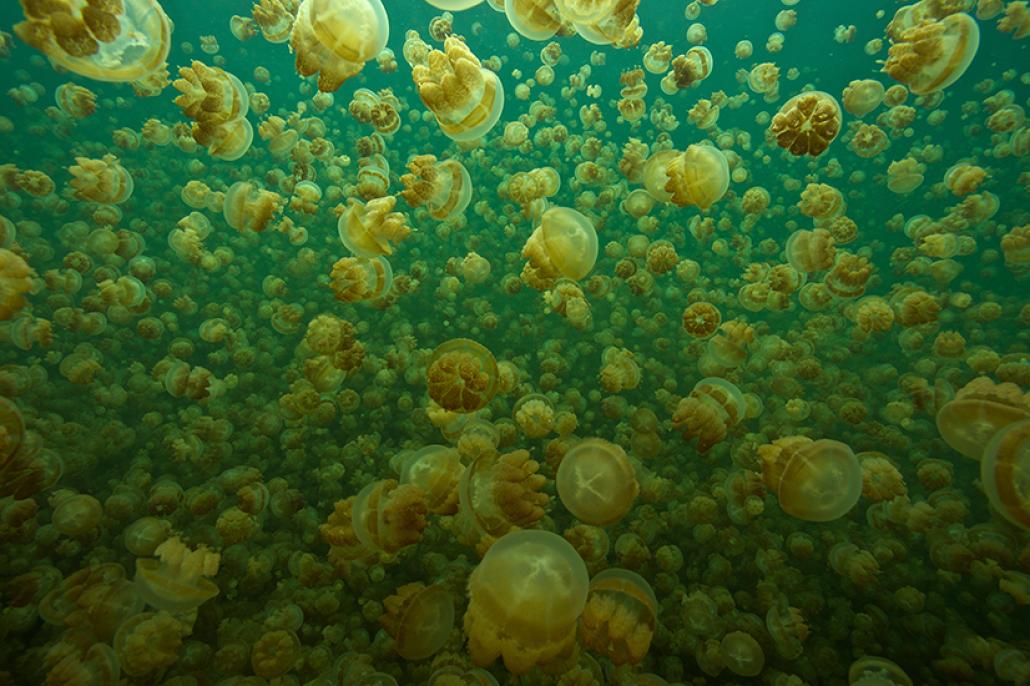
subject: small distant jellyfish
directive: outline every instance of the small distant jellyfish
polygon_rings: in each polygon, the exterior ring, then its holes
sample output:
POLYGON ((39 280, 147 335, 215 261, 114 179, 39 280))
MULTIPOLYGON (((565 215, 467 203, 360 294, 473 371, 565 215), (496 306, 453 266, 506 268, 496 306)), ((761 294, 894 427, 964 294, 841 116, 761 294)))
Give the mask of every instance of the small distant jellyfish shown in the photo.
POLYGON ((493 397, 497 388, 498 370, 496 360, 490 351, 480 344, 469 339, 460 338, 444 342, 435 350, 427 368, 428 393, 431 399, 444 409, 464 413, 470 413, 485 407, 493 397))
POLYGON ((762 461, 763 479, 767 487, 777 495, 780 505, 788 514, 802 520, 820 522, 841 518, 855 506, 861 494, 863 483, 861 466, 851 449, 841 442, 825 439, 816 441, 802 436, 788 436, 758 448, 758 456, 762 461))

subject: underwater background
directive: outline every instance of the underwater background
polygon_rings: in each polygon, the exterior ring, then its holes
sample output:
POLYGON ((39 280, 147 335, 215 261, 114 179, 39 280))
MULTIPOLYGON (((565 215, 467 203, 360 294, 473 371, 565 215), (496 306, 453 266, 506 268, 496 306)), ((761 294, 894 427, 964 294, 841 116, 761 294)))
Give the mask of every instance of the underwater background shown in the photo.
POLYGON ((0 500, 0 684, 561 684, 876 684, 1030 684, 1030 125, 1030 10, 1025 2, 924 0, 917 3, 742 0, 451 0, 21 0, 0 5, 0 500))

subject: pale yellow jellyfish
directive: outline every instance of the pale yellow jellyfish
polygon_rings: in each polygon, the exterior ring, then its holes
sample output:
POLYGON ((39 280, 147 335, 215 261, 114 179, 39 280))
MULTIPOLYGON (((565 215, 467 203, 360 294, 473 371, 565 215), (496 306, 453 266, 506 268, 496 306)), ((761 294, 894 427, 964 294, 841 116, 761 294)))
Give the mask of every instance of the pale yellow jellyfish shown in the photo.
POLYGON ((410 235, 412 229, 406 224, 407 218, 403 213, 393 211, 396 201, 395 196, 386 196, 363 203, 353 198, 349 200, 338 221, 338 234, 343 245, 357 257, 373 257, 381 255, 391 255, 394 249, 393 244, 402 241, 410 235))
POLYGON ((355 257, 347 257, 337 260, 331 268, 330 285, 335 297, 342 302, 354 302, 375 300, 388 294, 393 284, 393 272, 390 264, 384 256, 378 256, 373 258, 355 257))
POLYGON ((892 43, 883 70, 893 78, 908 86, 912 92, 921 95, 943 89, 957 81, 970 65, 978 49, 980 36, 978 24, 970 15, 961 12, 945 16, 941 19, 925 18, 909 26, 896 16, 889 29, 892 43))
POLYGON ((387 597, 383 602, 385 613, 379 617, 379 622, 393 639, 396 653, 405 660, 414 661, 426 659, 441 650, 455 624, 454 599, 446 589, 438 585, 427 585, 417 582, 400 586, 393 595, 387 597))
POLYGON ((507 669, 514 674, 523 674, 532 668, 571 654, 575 646, 577 621, 586 604, 589 581, 585 564, 571 544, 557 534, 536 530, 523 530, 506 534, 495 542, 469 577, 469 605, 464 620, 464 629, 468 639, 468 650, 473 662, 481 666, 489 665, 498 657, 502 658, 507 669))
POLYGON ((647 654, 655 631, 658 602, 653 590, 645 579, 632 571, 616 568, 609 568, 595 575, 590 582, 586 606, 580 620, 580 638, 585 647, 596 654, 606 656, 617 666, 625 664, 639 664, 647 654))
POLYGON ((33 280, 35 273, 19 255, 9 250, 0 248, 0 320, 8 320, 28 304, 24 294, 32 290, 33 280))
POLYGON ((72 178, 70 185, 73 189, 77 198, 107 204, 119 204, 126 201, 131 195, 134 189, 134 179, 113 154, 107 154, 101 160, 76 157, 76 164, 69 168, 72 178))
POLYGON ((842 99, 844 108, 851 114, 857 117, 862 117, 876 109, 883 100, 885 90, 883 85, 878 81, 869 79, 851 81, 843 92, 842 99))
POLYGON ((532 40, 546 40, 555 35, 562 23, 562 19, 554 0, 504 0, 504 10, 510 24, 521 35, 532 40))
POLYGON ((727 158, 718 149, 710 145, 692 144, 682 153, 675 151, 662 151, 650 157, 644 167, 644 184, 649 193, 657 200, 671 203, 680 207, 693 206, 706 210, 725 195, 729 184, 729 171, 727 158))
POLYGON ((848 680, 849 686, 912 686, 912 681, 901 667, 892 661, 882 657, 866 656, 855 661, 848 670, 848 680))
POLYGON ((794 156, 817 156, 826 150, 839 133, 841 125, 841 109, 835 98, 823 91, 812 91, 799 94, 789 99, 772 119, 769 130, 779 146, 787 150, 794 156))
POLYGON ((473 412, 486 406, 493 397, 497 389, 498 370, 495 358, 489 350, 480 344, 469 339, 460 338, 444 342, 435 350, 427 368, 427 384, 430 398, 444 409, 464 413, 473 412))
POLYGON ((834 263, 836 253, 835 242, 829 231, 822 229, 796 231, 788 238, 784 250, 789 263, 798 271, 809 273, 829 269, 834 263))
POLYGON ((290 44, 296 54, 296 69, 301 76, 317 75, 318 90, 325 92, 334 92, 348 79, 358 74, 366 63, 376 57, 385 47, 389 37, 389 19, 381 0, 303 0, 297 12, 290 38, 290 44))
POLYGON ((223 206, 223 215, 228 225, 241 232, 248 231, 260 232, 264 230, 275 215, 282 210, 285 201, 278 193, 261 188, 250 181, 238 181, 231 186, 225 194, 223 206))
POLYGON ((144 558, 137 560, 135 582, 138 592, 145 602, 158 609, 173 612, 189 612, 219 593, 218 587, 207 578, 217 575, 221 556, 203 547, 193 550, 184 545, 178 537, 171 537, 156 548, 155 553, 158 559, 144 558))
POLYGON ((542 214, 540 222, 523 247, 522 255, 542 279, 552 279, 562 276, 575 280, 584 278, 593 268, 597 258, 598 248, 596 230, 589 219, 574 209, 563 207, 551 207, 542 214))
POLYGON ((732 382, 716 377, 708 377, 697 382, 689 395, 681 400, 676 408, 673 418, 673 427, 682 432, 685 441, 697 439, 697 452, 704 453, 726 438, 728 431, 746 416, 746 402, 742 393, 732 382))
POLYGON ((79 2, 71 3, 42 0, 20 0, 27 20, 16 25, 14 31, 23 41, 44 53, 54 64, 79 75, 102 81, 127 82, 140 80, 161 69, 169 53, 171 24, 157 0, 123 0, 117 3, 79 2))
POLYGON ((590 438, 582 441, 566 452, 560 464, 555 478, 557 491, 563 505, 578 519, 588 524, 604 526, 618 522, 632 507, 639 489, 634 469, 625 452, 621 447, 599 438, 590 438))
POLYGON ((1023 393, 1017 385, 1009 382, 997 384, 986 377, 978 377, 959 390, 951 401, 941 407, 936 416, 936 423, 941 436, 948 445, 967 457, 980 460, 988 443, 1002 429, 1008 425, 1030 418, 1030 395, 1023 393))
POLYGON ((986 446, 981 463, 981 482, 992 508, 1006 519, 1026 531, 1030 531, 1030 419, 1024 419, 1008 425, 998 431, 986 446))
POLYGON ((180 78, 174 81, 173 86, 181 93, 174 101, 182 109, 184 114, 194 120, 191 132, 193 138, 197 143, 206 147, 210 155, 229 161, 239 159, 249 148, 253 140, 253 127, 246 118, 249 108, 249 97, 245 87, 236 76, 217 67, 208 66, 198 61, 193 61, 190 67, 183 67, 179 69, 180 78))
POLYGON ((846 444, 827 439, 815 440, 800 436, 789 436, 759 447, 758 456, 762 461, 763 479, 767 487, 777 495, 781 507, 790 515, 803 520, 821 522, 840 518, 853 508, 861 494, 863 483, 861 466, 854 454, 846 444))
POLYGON ((418 155, 409 160, 407 167, 410 173, 402 175, 400 180, 406 189, 399 194, 412 206, 416 207, 424 204, 433 218, 443 220, 463 212, 471 201, 472 193, 472 181, 466 168, 458 160, 445 160, 438 163, 434 155, 418 155))

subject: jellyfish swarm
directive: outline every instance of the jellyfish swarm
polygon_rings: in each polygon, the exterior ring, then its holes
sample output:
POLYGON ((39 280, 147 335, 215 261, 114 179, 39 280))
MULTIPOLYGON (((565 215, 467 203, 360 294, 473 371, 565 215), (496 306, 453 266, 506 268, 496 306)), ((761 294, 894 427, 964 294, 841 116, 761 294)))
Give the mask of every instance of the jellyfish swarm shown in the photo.
POLYGON ((427 585, 416 582, 400 586, 393 595, 387 597, 383 602, 385 612, 378 621, 394 640, 395 649, 401 658, 411 661, 426 659, 440 650, 446 642, 449 634, 454 625, 454 599, 448 591, 439 585, 427 585))
POLYGON ((941 436, 948 445, 970 459, 980 460, 987 445, 996 434, 1007 425, 1030 418, 1030 394, 1023 394, 1017 385, 1011 382, 996 384, 987 377, 979 377, 960 389, 952 400, 941 407, 936 416, 936 423, 941 436))
POLYGON ((42 2, 38 0, 20 0, 27 20, 16 25, 13 30, 23 41, 45 54, 54 64, 77 74, 100 81, 125 82, 140 80, 162 67, 170 50, 171 24, 157 0, 124 0, 118 3, 77 2, 70 5, 64 2, 42 2))
POLYGON ((580 442, 568 451, 561 460, 556 476, 556 488, 563 505, 578 519, 588 524, 604 526, 618 522, 631 508, 639 489, 634 470, 624 450, 619 446, 599 438, 590 438, 580 442))
POLYGON ((914 94, 923 95, 945 88, 959 79, 970 65, 978 49, 980 36, 977 22, 968 14, 960 12, 946 16, 941 19, 925 18, 915 23, 910 14, 903 15, 901 8, 888 28, 892 44, 889 49, 883 71, 896 80, 907 85, 914 94))
POLYGON ((769 130, 779 146, 795 156, 809 155, 815 157, 825 151, 837 136, 841 127, 841 109, 835 98, 827 93, 820 91, 803 92, 789 99, 772 119, 769 130))
POLYGON ((575 280, 583 279, 593 268, 597 258, 598 248, 596 230, 589 219, 574 209, 563 207, 551 207, 543 213, 539 223, 523 247, 522 256, 528 260, 526 269, 532 272, 534 282, 545 282, 550 288, 550 282, 560 276, 575 280))
POLYGON ((192 550, 185 546, 178 537, 171 537, 156 548, 155 553, 158 559, 147 558, 137 559, 134 583, 144 601, 157 609, 172 612, 190 612, 219 593, 218 587, 207 578, 217 574, 221 556, 202 547, 192 550))
POLYGON ((323 92, 334 92, 348 79, 358 74, 366 63, 382 51, 389 38, 389 22, 387 13, 380 0, 302 0, 290 36, 290 44, 296 55, 296 69, 301 76, 309 76, 318 73, 317 88, 323 92))
POLYGON ((457 35, 449 35, 444 42, 444 51, 434 50, 429 53, 424 64, 415 64, 412 75, 421 100, 433 113, 443 133, 457 142, 473 141, 485 135, 498 121, 504 104, 504 93, 502 83, 496 74, 482 67, 478 59, 457 35))
POLYGON ((406 224, 407 218, 403 213, 392 211, 397 201, 393 195, 372 199, 367 204, 353 198, 349 200, 338 221, 338 234, 341 241, 348 250, 358 257, 373 257, 381 255, 392 255, 394 243, 402 241, 410 235, 411 229, 406 224))
POLYGON ((758 448, 758 456, 762 460, 763 480, 767 487, 776 494, 783 510, 792 516, 802 520, 820 522, 838 519, 852 509, 860 497, 863 483, 861 466, 854 454, 846 444, 828 439, 814 440, 801 436, 788 436, 758 448))
POLYGON ((730 382, 717 377, 708 377, 697 382, 688 397, 681 399, 673 416, 673 426, 682 432, 685 441, 697 439, 697 452, 704 453, 726 438, 729 429, 739 423, 746 414, 746 401, 738 388, 730 382))
POLYGON ((726 194, 729 182, 729 172, 727 158, 717 149, 711 145, 692 144, 682 153, 672 150, 658 152, 647 160, 644 166, 643 178, 646 189, 655 200, 672 203, 680 207, 695 206, 704 211, 726 194))
POLYGON ((1012 523, 1026 531, 1030 531, 1030 419, 1024 419, 1002 428, 987 444, 981 464, 981 481, 992 508, 1012 523))
POLYGON ((468 638, 468 650, 473 662, 479 666, 488 666, 500 655, 509 673, 522 674, 534 667, 571 654, 575 647, 577 621, 585 606, 588 592, 588 574, 585 564, 571 544, 557 534, 536 530, 521 530, 502 536, 490 549, 470 576, 468 584, 469 605, 464 618, 464 630, 468 638))
POLYGON ((443 409, 463 413, 470 413, 485 407, 493 397, 497 388, 498 369, 494 356, 482 345, 470 339, 459 338, 447 341, 436 348, 427 368, 427 384, 430 398, 443 409))
POLYGON ((464 211, 470 202, 472 193, 472 183, 468 171, 460 162, 453 160, 438 161, 434 155, 419 155, 412 158, 407 165, 410 173, 402 175, 400 179, 405 188, 400 194, 413 208, 425 204, 430 214, 436 220, 445 220, 464 211))
POLYGON ((580 636, 584 647, 597 654, 607 657, 617 666, 625 664, 639 664, 647 654, 656 627, 657 599, 648 582, 638 574, 624 569, 612 568, 600 572, 591 579, 585 608, 580 619, 580 636))

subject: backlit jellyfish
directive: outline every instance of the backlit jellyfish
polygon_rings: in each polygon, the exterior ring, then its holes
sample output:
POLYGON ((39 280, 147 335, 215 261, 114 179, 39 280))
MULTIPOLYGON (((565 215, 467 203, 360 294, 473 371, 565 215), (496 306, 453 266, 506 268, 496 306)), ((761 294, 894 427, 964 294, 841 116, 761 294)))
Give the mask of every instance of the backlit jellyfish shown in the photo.
POLYGON ((575 647, 577 622, 586 604, 589 580, 585 564, 570 544, 557 534, 537 530, 514 531, 497 540, 468 578, 469 605, 464 618, 464 630, 467 637, 469 654, 476 665, 487 666, 501 656, 508 671, 517 675, 571 654, 575 647))
POLYGON ((344 246, 354 255, 360 257, 371 257, 393 254, 393 244, 402 241, 410 235, 412 229, 406 224, 407 218, 403 213, 392 211, 397 201, 393 195, 372 199, 367 203, 351 198, 341 214, 338 223, 338 235, 344 246))
POLYGON ((872 656, 864 656, 855 661, 850 667, 848 673, 848 680, 849 686, 912 686, 912 681, 901 667, 892 661, 885 658, 872 656))
POLYGON ((425 495, 429 511, 435 514, 454 514, 458 506, 458 484, 464 470, 459 452, 453 448, 441 445, 429 445, 414 451, 401 452, 391 458, 390 465, 398 473, 400 484, 412 484, 420 488, 425 495))
POLYGON ((683 328, 692 338, 701 339, 710 338, 717 330, 721 322, 721 313, 713 304, 704 301, 700 301, 688 305, 684 310, 682 317, 683 328))
POLYGON ((423 660, 437 653, 447 641, 455 620, 454 599, 446 589, 438 585, 427 585, 417 582, 403 585, 383 601, 385 612, 378 620, 394 641, 394 647, 400 657, 410 661, 423 660))
POLYGON ((366 62, 375 58, 386 45, 389 37, 389 19, 381 0, 303 0, 297 12, 290 37, 290 44, 296 55, 296 69, 301 76, 317 75, 318 90, 325 92, 334 92, 348 79, 358 74, 366 62))
POLYGON ((433 112, 442 132, 457 142, 475 141, 490 131, 499 119, 504 105, 504 92, 502 83, 497 75, 484 67, 459 36, 450 34, 444 42, 444 51, 434 50, 429 53, 424 64, 413 65, 412 76, 422 102, 433 112))
POLYGON ((285 200, 277 193, 262 188, 250 181, 237 181, 226 191, 222 211, 228 225, 240 232, 260 232, 266 229, 274 216, 282 210, 285 200))
POLYGON ((351 257, 341 258, 333 264, 330 275, 330 287, 336 299, 345 302, 355 302, 376 300, 388 294, 393 283, 393 271, 386 257, 379 256, 373 258, 351 257))
POLYGON ((297 9, 297 0, 257 0, 252 6, 252 15, 265 40, 272 43, 283 43, 289 40, 297 9))
POLYGON ((521 35, 532 40, 546 40, 555 35, 562 23, 562 18, 555 4, 555 0, 504 0, 504 10, 507 18, 512 27, 521 35))
POLYGON ((697 440, 697 449, 699 453, 705 453, 718 443, 725 439, 729 430, 742 421, 746 414, 746 404, 743 394, 733 383, 719 377, 708 377, 697 382, 689 395, 680 400, 672 418, 674 427, 683 433, 684 441, 697 440))
POLYGON ((427 367, 427 384, 429 397, 443 409, 464 413, 470 413, 485 407, 492 399, 497 390, 498 368, 493 354, 481 344, 469 339, 459 338, 444 342, 435 349, 427 367))
POLYGON ((811 231, 805 230, 795 231, 788 239, 785 246, 785 254, 790 265, 800 272, 810 273, 827 269, 833 265, 836 253, 835 242, 830 232, 824 229, 816 229, 811 231))
POLYGON ((902 194, 910 193, 920 186, 924 179, 925 165, 911 157, 907 157, 891 163, 888 168, 887 183, 888 189, 895 193, 902 194))
POLYGON ((737 675, 749 677, 756 676, 761 672, 764 665, 765 656, 760 644, 748 633, 741 631, 733 631, 724 635, 721 641, 719 650, 723 663, 732 672, 737 675))
POLYGON ((481 552, 488 548, 499 538, 516 528, 530 527, 544 516, 544 510, 550 502, 549 496, 541 491, 547 482, 546 477, 538 473, 540 464, 530 458, 527 450, 516 450, 502 455, 482 454, 464 470, 459 486, 459 511, 457 518, 459 539, 481 552))
POLYGON ((668 202, 680 207, 695 206, 704 211, 725 195, 729 184, 729 172, 727 159, 718 149, 710 145, 691 144, 683 153, 674 152, 670 155, 658 154, 649 159, 644 168, 644 185, 656 200, 668 202))
POLYGON ((157 0, 124 0, 116 2, 49 2, 45 0, 20 0, 27 20, 16 25, 14 31, 25 42, 43 53, 56 65, 79 75, 102 81, 127 82, 141 79, 162 68, 170 50, 171 24, 157 0))
POLYGON ((384 556, 390 556, 419 541, 428 523, 426 517, 428 509, 424 493, 418 487, 411 484, 400 485, 391 478, 368 483, 357 495, 337 502, 332 513, 320 530, 323 537, 343 558, 356 560, 384 556))
POLYGON ((425 205, 433 219, 444 220, 464 212, 472 197, 472 182, 468 172, 462 163, 454 159, 437 162, 436 157, 432 155, 418 155, 410 159, 407 166, 410 172, 401 176, 401 182, 406 188, 399 194, 413 207, 425 205))
POLYGON ((777 114, 773 116, 769 130, 778 145, 795 156, 809 155, 815 157, 824 152, 838 135, 842 120, 840 107, 835 98, 827 93, 820 91, 812 91, 798 94, 785 102, 777 114))
POLYGON ((848 146, 858 156, 864 158, 873 158, 890 147, 890 140, 885 132, 874 124, 861 124, 855 131, 848 146))
POLYGON ((590 438, 582 441, 569 450, 562 459, 555 478, 558 494, 564 506, 579 520, 591 525, 606 526, 619 521, 631 508, 639 490, 634 469, 624 450, 619 446, 599 438, 590 438))
POLYGON ((981 481, 991 507, 1009 521, 1026 531, 1030 531, 1030 417, 1008 425, 999 430, 986 446, 981 461, 981 481))
POLYGON ((228 161, 239 159, 249 149, 253 139, 253 128, 246 116, 249 110, 249 95, 238 77, 218 67, 209 66, 194 60, 189 67, 180 67, 179 78, 173 82, 173 87, 181 93, 174 100, 186 116, 194 120, 191 132, 193 139, 214 157, 228 161))
POLYGON ((74 119, 83 119, 88 117, 96 111, 96 94, 86 88, 73 83, 66 83, 59 85, 55 91, 55 100, 60 110, 74 119))
POLYGON ((575 280, 583 279, 593 268, 597 258, 598 249, 596 228, 588 218, 576 210, 565 207, 551 207, 542 214, 540 221, 523 248, 522 256, 528 260, 524 273, 531 285, 540 284, 549 288, 552 280, 560 276, 575 280))
POLYGON ((621 48, 635 47, 643 34, 636 12, 640 0, 554 0, 563 19, 571 23, 579 35, 588 42, 599 45, 614 45, 621 48))
POLYGON ((146 603, 158 609, 173 612, 190 612, 219 593, 219 588, 208 578, 217 575, 221 555, 202 546, 192 551, 177 537, 172 537, 161 544, 154 552, 158 559, 148 558, 137 559, 134 582, 139 594, 146 603))
POLYGON ((648 653, 657 623, 657 599, 649 583, 641 576, 631 571, 617 568, 609 568, 595 575, 590 581, 586 605, 580 618, 580 638, 585 648, 596 654, 607 657, 614 665, 639 664, 648 653))
POLYGON ((28 304, 24 295, 32 290, 35 273, 22 257, 15 253, 4 248, 0 248, 0 320, 8 320, 28 304))
POLYGON ((1006 426, 1030 418, 1030 394, 1023 393, 1017 385, 1009 382, 997 384, 990 379, 982 376, 971 381, 956 393, 954 399, 941 407, 936 416, 937 429, 946 443, 961 454, 975 460, 980 460, 985 453, 986 447, 993 437, 1006 426))
POLYGON ((792 516, 807 521, 823 522, 840 518, 852 509, 860 497, 863 485, 862 470, 857 458, 846 444, 828 439, 813 440, 803 436, 788 436, 758 448, 758 457, 762 460, 763 479, 767 487, 776 494, 783 510, 792 516))
POLYGON ((878 81, 872 79, 853 80, 844 89, 842 97, 843 106, 849 113, 857 117, 862 117, 876 109, 883 100, 885 90, 883 85, 878 81))
POLYGON ((134 189, 133 177, 120 163, 116 156, 109 154, 99 160, 77 157, 76 164, 69 168, 72 178, 70 185, 73 189, 77 198, 105 204, 119 204, 126 201, 131 195, 134 189))
POLYGON ((883 71, 896 80, 908 86, 913 93, 922 95, 946 88, 958 80, 965 72, 971 63, 978 49, 980 38, 979 28, 975 19, 963 12, 950 14, 940 19, 926 17, 915 23, 906 20, 898 14, 888 27, 891 43, 883 71))

